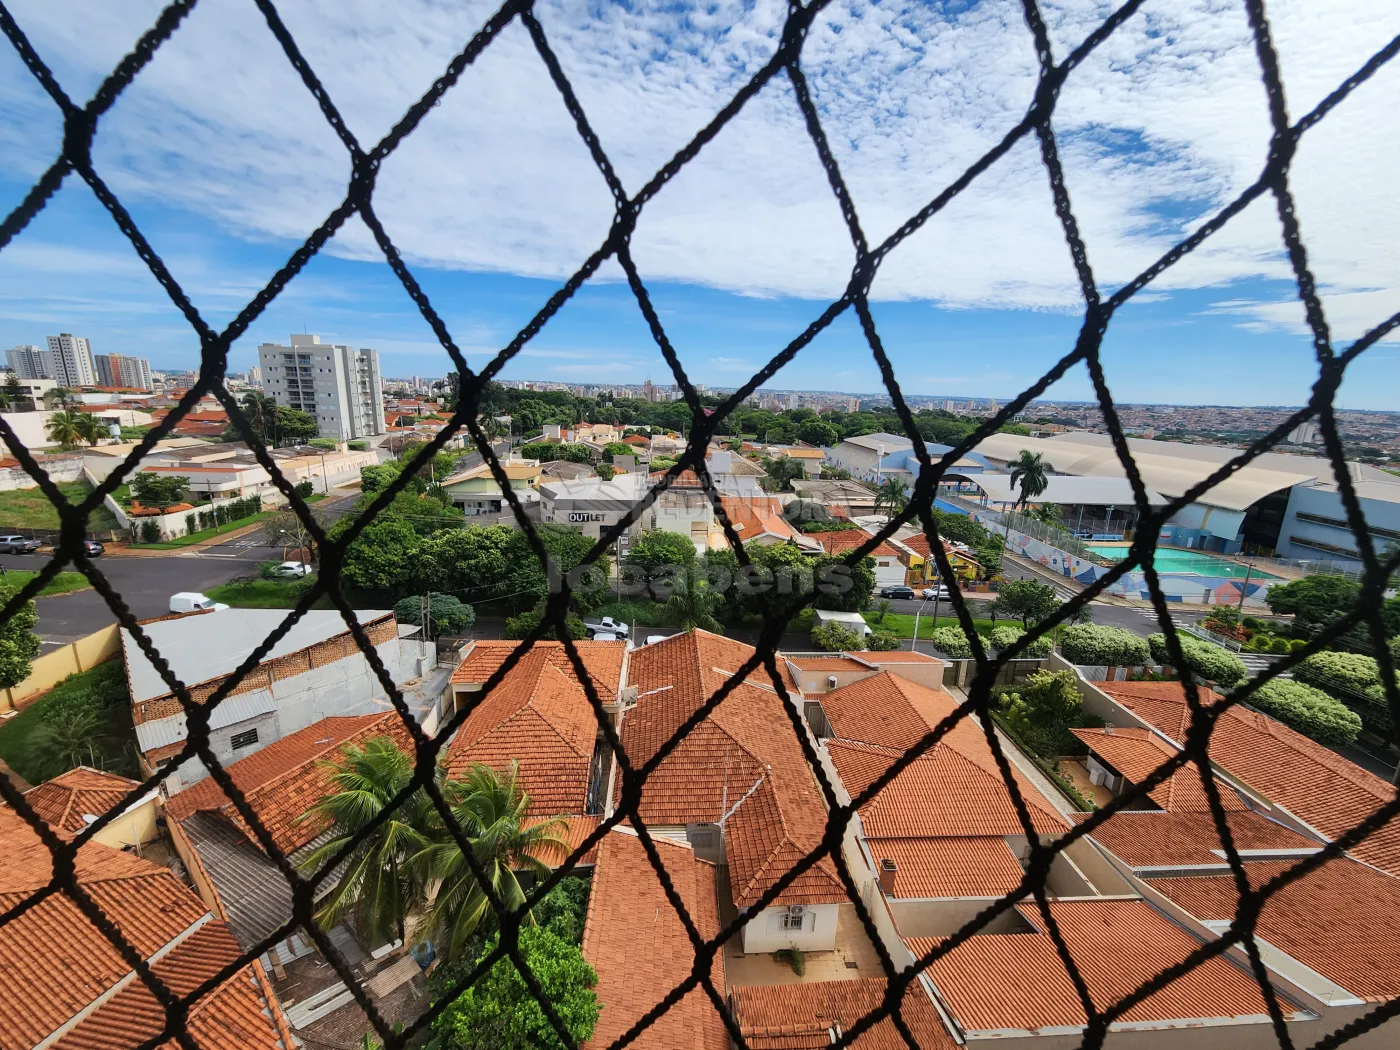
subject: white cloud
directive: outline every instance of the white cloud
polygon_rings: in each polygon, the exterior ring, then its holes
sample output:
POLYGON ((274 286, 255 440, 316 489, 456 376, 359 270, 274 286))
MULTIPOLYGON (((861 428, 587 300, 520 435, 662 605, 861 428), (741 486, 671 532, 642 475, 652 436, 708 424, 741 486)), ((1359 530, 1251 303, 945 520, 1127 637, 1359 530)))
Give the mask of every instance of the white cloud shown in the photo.
POLYGON ((754 363, 746 359, 720 356, 710 358, 708 362, 711 370, 716 371, 751 373, 757 370, 754 363))
MULTIPOLYGON (((1258 175, 1269 137, 1265 100, 1241 5, 1233 0, 1157 0, 1124 26, 1070 78, 1055 118, 1068 186, 1101 285, 1121 285, 1258 175)), ((251 239, 301 239, 344 195, 349 161, 251 5, 211 3, 198 8, 111 111, 96 141, 96 164, 124 199, 190 208, 251 239)), ((612 215, 611 200, 523 29, 512 24, 382 169, 375 198, 380 216, 411 262, 562 279, 603 240, 612 215)), ((1019 120, 1033 92, 1035 61, 1017 2, 997 0, 952 15, 925 4, 843 0, 817 20, 803 64, 868 235, 885 237, 1019 120)), ((845 282, 853 251, 787 83, 779 77, 646 207, 634 244, 644 278, 691 281, 754 295, 836 296, 845 282)), ((540 17, 626 187, 633 193, 771 55, 786 4, 722 0, 678 15, 671 4, 607 5, 557 0, 540 4, 540 17)), ((1074 309, 1080 297, 1034 141, 1026 140, 888 260, 874 291, 882 299, 931 299, 944 305, 1074 309)), ((1387 130, 1400 95, 1400 69, 1386 68, 1303 141, 1292 179, 1310 258, 1344 338, 1400 306, 1400 213, 1387 205, 1400 144, 1387 130)), ((438 74, 495 5, 317 0, 282 11, 305 53, 362 143, 379 138, 438 74)), ((1293 116, 1301 115, 1400 29, 1400 6, 1386 0, 1320 5, 1313 0, 1278 0, 1269 7, 1293 116)), ((25 0, 12 10, 73 95, 85 97, 155 16, 156 2, 49 4, 25 0)), ((1261 201, 1159 283, 1162 288, 1208 287, 1247 277, 1290 278, 1271 201, 1261 201)), ((55 110, 12 56, 0 64, 0 145, 11 171, 37 174, 51 161, 60 130, 55 110)), ((1100 0, 1062 0, 1047 10, 1060 57, 1111 9, 1100 0)), ((1283 302, 1234 305, 1244 324, 1294 331, 1301 314, 1283 302)), ((352 222, 326 249, 351 258, 379 257, 366 228, 352 222)))

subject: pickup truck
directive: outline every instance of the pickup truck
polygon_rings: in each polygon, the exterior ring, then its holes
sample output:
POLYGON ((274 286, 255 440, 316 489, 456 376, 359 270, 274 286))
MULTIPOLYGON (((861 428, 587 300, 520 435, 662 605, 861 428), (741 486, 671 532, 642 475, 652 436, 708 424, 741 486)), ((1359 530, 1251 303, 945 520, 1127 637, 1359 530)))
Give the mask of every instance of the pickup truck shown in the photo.
POLYGON ((0 553, 19 554, 33 553, 38 551, 41 545, 40 541, 15 534, 0 535, 0 553))
POLYGON ((592 639, 600 637, 625 640, 629 637, 630 629, 627 624, 606 616, 595 622, 584 622, 587 638, 592 639))

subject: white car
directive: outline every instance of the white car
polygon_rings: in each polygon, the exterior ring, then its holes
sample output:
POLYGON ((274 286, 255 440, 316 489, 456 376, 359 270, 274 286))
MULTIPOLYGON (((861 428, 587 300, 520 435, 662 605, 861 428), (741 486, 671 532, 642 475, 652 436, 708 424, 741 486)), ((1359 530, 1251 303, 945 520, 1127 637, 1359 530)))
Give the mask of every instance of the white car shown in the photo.
POLYGON ((227 610, 231 607, 224 603, 215 602, 200 592, 180 592, 172 595, 169 605, 171 613, 184 613, 227 610))
POLYGON ((924 588, 921 593, 922 599, 940 599, 947 600, 951 599, 951 590, 945 585, 936 585, 936 586, 924 588))
POLYGON ((312 575, 313 569, 307 564, 296 561, 287 561, 280 564, 271 570, 271 575, 278 578, 294 578, 312 575))
POLYGON ((624 640, 629 637, 630 629, 626 623, 617 621, 610 617, 604 616, 597 622, 584 622, 588 638, 600 640, 624 640))

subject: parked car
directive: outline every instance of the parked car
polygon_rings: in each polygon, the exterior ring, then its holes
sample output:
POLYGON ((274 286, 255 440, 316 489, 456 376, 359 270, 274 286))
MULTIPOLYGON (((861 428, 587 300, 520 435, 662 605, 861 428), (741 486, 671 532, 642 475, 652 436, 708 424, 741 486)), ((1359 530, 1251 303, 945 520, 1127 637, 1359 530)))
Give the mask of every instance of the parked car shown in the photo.
POLYGON ((588 638, 602 640, 613 639, 613 640, 629 638, 630 628, 626 623, 617 621, 610 617, 606 616, 594 623, 584 622, 588 638))
POLYGON ((880 592, 880 597, 888 599, 915 599, 915 593, 913 588, 905 585, 893 585, 882 588, 880 592))
POLYGON ((169 606, 172 613, 186 613, 204 611, 223 611, 230 608, 228 604, 216 602, 199 592, 180 592, 172 595, 169 606))
POLYGON ((940 584, 924 588, 921 593, 923 599, 942 599, 946 600, 951 599, 951 590, 945 585, 940 584))
POLYGON ((12 534, 0 536, 0 553, 21 554, 33 553, 39 550, 41 546, 40 541, 19 535, 12 534))
POLYGON ((313 569, 306 563, 295 561, 287 561, 280 564, 271 570, 271 575, 278 578, 294 578, 312 575, 313 569))
POLYGON ((83 553, 90 557, 100 556, 105 552, 105 548, 103 544, 97 541, 86 538, 83 542, 83 553))

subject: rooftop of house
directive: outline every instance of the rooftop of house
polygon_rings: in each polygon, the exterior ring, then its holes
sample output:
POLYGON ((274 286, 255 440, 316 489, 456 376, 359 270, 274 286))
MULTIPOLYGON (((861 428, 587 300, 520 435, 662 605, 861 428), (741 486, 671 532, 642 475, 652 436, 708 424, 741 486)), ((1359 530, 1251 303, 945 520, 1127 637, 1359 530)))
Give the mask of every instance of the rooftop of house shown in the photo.
MULTIPOLYGON (((542 475, 542 468, 538 461, 508 459, 499 464, 509 480, 532 480, 542 475)), ((470 480, 481 478, 496 479, 489 463, 482 463, 440 481, 444 487, 470 480)))
MULTIPOLYGON (((623 669, 627 648, 624 642, 577 640, 573 645, 604 703, 614 702, 621 688, 623 669)), ((518 641, 482 639, 473 643, 454 672, 451 681, 461 684, 484 683, 520 645, 518 641)), ((553 665, 571 674, 573 665, 562 642, 542 639, 534 643, 531 652, 545 653, 553 665)))
MULTIPOLYGON (((582 943, 583 954, 599 975, 596 990, 604 1009, 587 1047, 608 1047, 690 975, 694 960, 685 928, 662 886, 640 839, 629 828, 617 827, 599 842, 582 943)), ((697 986, 672 1006, 631 1043, 641 1050, 729 1050, 729 1035, 706 992, 697 986)), ((697 859, 689 846, 657 836, 656 849, 675 890, 703 938, 712 939, 720 930, 716 865, 697 859)), ((724 988, 724 952, 719 952, 710 977, 722 995, 724 988)))
MULTIPOLYGON (((1255 932, 1268 946, 1291 957, 1344 989, 1359 1000, 1374 1001, 1400 996, 1400 881, 1345 857, 1326 862, 1313 872, 1283 886, 1264 903, 1255 932)), ((1240 902, 1233 876, 1221 859, 1215 871, 1187 877, 1149 878, 1147 884, 1207 925, 1223 926, 1234 920, 1240 902)), ((1244 869, 1252 890, 1279 876, 1293 865, 1295 861, 1245 862, 1244 869)))
MULTIPOLYGON (((1117 812, 1093 831, 1090 837, 1134 870, 1222 864, 1225 856, 1221 837, 1209 812, 1169 812, 1162 810, 1126 810, 1117 812)), ((1258 813, 1247 810, 1235 810, 1225 814, 1233 845, 1241 854, 1306 855, 1321 848, 1321 843, 1306 837, 1258 813)), ((1088 817, 1087 813, 1073 818, 1079 821, 1088 817)))
MULTIPOLYGON (((158 1035, 165 1026, 165 1011, 107 938, 84 916, 70 896, 60 893, 48 895, 0 926, 0 968, 8 977, 0 1005, 5 1047, 28 1047, 43 1043, 72 1050, 133 1045, 158 1035)), ((223 921, 212 918, 201 900, 168 870, 132 855, 90 841, 78 851, 75 863, 76 880, 140 956, 155 960, 153 970, 178 995, 187 995, 237 959, 241 951, 223 921)), ((291 1036, 256 963, 237 972, 191 1006, 187 1026, 199 1050, 272 1050, 291 1036)), ((54 870, 48 848, 21 818, 9 809, 0 811, 0 909, 8 912, 49 883, 54 870)))
POLYGON ((79 766, 27 790, 24 797, 41 819, 55 829, 76 834, 88 825, 90 817, 103 815, 120 804, 139 784, 134 780, 104 771, 84 766, 79 766))
MULTIPOLYGON (((374 736, 390 736, 405 745, 408 736, 396 711, 375 714, 325 718, 297 732, 284 737, 225 767, 228 773, 279 848, 288 853, 308 843, 325 828, 324 820, 307 820, 305 814, 329 793, 332 773, 326 766, 348 744, 360 744, 374 736)), ((229 797, 213 778, 206 778, 170 797, 165 810, 169 820, 182 821, 196 813, 216 812, 253 839, 229 797)))
POLYGON ((725 514, 743 542, 766 536, 781 541, 792 541, 811 550, 821 550, 820 544, 812 537, 798 532, 783 516, 781 502, 774 497, 738 497, 722 496, 721 501, 725 514))
MULTIPOLYGON (((807 534, 809 538, 819 543, 828 554, 845 554, 873 540, 873 535, 861 529, 845 529, 833 531, 819 532, 807 534)), ((877 557, 897 557, 899 552, 887 541, 881 540, 868 554, 877 557)))
POLYGON ((944 837, 868 838, 868 844, 877 867, 886 859, 896 863, 888 895, 897 899, 998 898, 1017 888, 1023 880, 1025 872, 1003 835, 944 837))
MULTIPOLYGON (((756 652, 751 646, 697 629, 635 650, 630 658, 629 683, 638 686, 639 700, 623 717, 622 742, 634 766, 648 762, 684 723, 722 687, 731 690, 650 774, 641 792, 640 815, 649 824, 713 823, 731 810, 724 827, 731 888, 736 908, 749 907, 801 857, 818 847, 825 829, 826 812, 818 786, 794 733, 791 712, 760 671, 737 682, 732 676, 756 652)), ((778 905, 832 903, 848 900, 829 858, 824 858, 795 879, 773 902, 778 905)))
POLYGON ((876 493, 869 486, 854 480, 826 479, 794 479, 792 483, 793 489, 803 497, 825 502, 835 502, 843 504, 873 502, 876 493))
MULTIPOLYGON (((822 1050, 882 1005, 888 986, 882 978, 746 987, 734 988, 731 997, 735 1018, 750 1050, 822 1050)), ((958 1045, 945 1027, 922 985, 916 981, 909 986, 899 1006, 900 1016, 920 1050, 952 1050, 958 1045)), ((852 1045, 860 1050, 908 1050, 909 1044, 888 1016, 870 1026, 852 1045)))
MULTIPOLYGON (((1135 727, 1105 727, 1100 729, 1071 729, 1072 733, 1087 745, 1092 753, 1134 784, 1143 782, 1161 765, 1181 750, 1155 732, 1135 727)), ((1188 763, 1148 793, 1151 801, 1164 810, 1182 812, 1209 812, 1209 804, 1198 766, 1188 763)), ((1228 810, 1243 810, 1246 806, 1232 787, 1215 777, 1221 803, 1228 810)))
MULTIPOLYGON (((1084 1027, 1087 1021, 1083 1006, 1036 905, 1021 904, 1016 909, 1030 931, 974 935, 929 965, 927 972, 957 1024, 967 1033, 1084 1027)), ((1104 1009, 1201 946, 1201 941, 1139 899, 1100 898, 1050 901, 1048 907, 1098 1009, 1104 1009)), ((1216 955, 1130 1008, 1116 1024, 1179 1022, 1184 1028, 1214 1018, 1267 1020, 1267 1007, 1256 981, 1229 958, 1216 955)), ((906 943, 919 958, 937 947, 935 939, 915 938, 906 943)), ((1300 1009, 1285 999, 1281 1003, 1286 1016, 1297 1015, 1300 1009)))
POLYGON ((559 460, 543 463, 540 468, 540 472, 543 477, 570 480, 594 475, 594 468, 592 464, 576 463, 568 461, 559 460))
POLYGON ((864 435, 846 437, 842 441, 873 451, 880 449, 887 453, 913 448, 912 439, 904 435, 897 435, 886 432, 877 432, 864 435))
POLYGON ((858 659, 842 653, 831 653, 829 654, 797 654, 787 655, 785 659, 800 671, 856 671, 865 672, 873 669, 858 659))
MULTIPOLYGON (((1220 769, 1329 838, 1336 838, 1362 821, 1380 806, 1396 798, 1396 786, 1366 771, 1333 752, 1263 714, 1234 705, 1220 714, 1210 736, 1209 757, 1220 769)), ((1190 722, 1190 711, 1181 682, 1119 682, 1098 684, 1111 698, 1179 743, 1184 742, 1190 722)), ((1353 856, 1393 875, 1400 875, 1400 820, 1393 819, 1350 850, 1353 856)), ((1202 688, 1202 703, 1220 703, 1219 695, 1202 688)))

